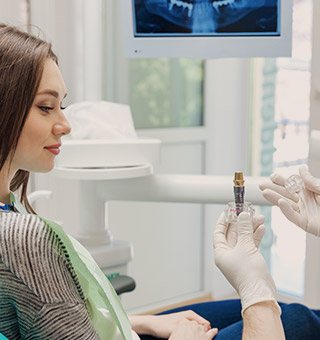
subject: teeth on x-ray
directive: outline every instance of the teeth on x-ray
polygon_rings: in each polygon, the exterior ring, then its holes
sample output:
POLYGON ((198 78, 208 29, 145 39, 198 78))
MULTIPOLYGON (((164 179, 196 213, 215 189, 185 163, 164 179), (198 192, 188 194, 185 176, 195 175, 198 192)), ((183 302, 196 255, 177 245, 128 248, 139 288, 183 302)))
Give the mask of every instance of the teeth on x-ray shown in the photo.
MULTIPOLYGON (((193 4, 191 3, 187 3, 183 1, 179 0, 170 0, 169 9, 169 11, 172 11, 175 5, 178 7, 183 7, 185 10, 187 7, 188 11, 188 16, 191 17, 193 8, 193 4)), ((217 11, 219 12, 220 7, 225 6, 229 6, 233 7, 234 4, 236 0, 223 0, 219 1, 213 1, 212 4, 213 8, 217 11)))
POLYGON ((139 9, 139 4, 144 6, 145 10, 142 10, 138 22, 143 32, 151 31, 149 32, 169 33, 183 33, 187 30, 200 35, 213 33, 232 32, 239 34, 247 32, 264 32, 266 27, 277 33, 277 16, 278 0, 176 0, 135 0, 139 9), (148 14, 150 14, 150 21, 148 21, 148 14), (176 28, 170 26, 172 23, 176 28), (168 29, 173 31, 169 32, 168 29))
POLYGON ((236 0, 222 0, 220 1, 216 1, 212 2, 213 8, 218 11, 219 11, 220 7, 230 5, 232 8, 235 1, 236 0))
POLYGON ((180 0, 170 0, 169 11, 171 11, 175 5, 179 7, 188 8, 188 15, 190 18, 192 14, 193 4, 184 2, 180 0))

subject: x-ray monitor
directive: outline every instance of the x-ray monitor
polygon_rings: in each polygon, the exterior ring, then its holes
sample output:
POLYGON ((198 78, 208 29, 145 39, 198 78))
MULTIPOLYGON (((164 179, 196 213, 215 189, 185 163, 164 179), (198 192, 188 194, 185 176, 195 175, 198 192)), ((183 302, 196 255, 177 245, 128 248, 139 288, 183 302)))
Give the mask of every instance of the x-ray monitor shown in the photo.
POLYGON ((126 52, 129 57, 183 57, 206 58, 233 57, 268 57, 291 56, 292 24, 292 0, 122 0, 122 27, 124 31, 126 52))

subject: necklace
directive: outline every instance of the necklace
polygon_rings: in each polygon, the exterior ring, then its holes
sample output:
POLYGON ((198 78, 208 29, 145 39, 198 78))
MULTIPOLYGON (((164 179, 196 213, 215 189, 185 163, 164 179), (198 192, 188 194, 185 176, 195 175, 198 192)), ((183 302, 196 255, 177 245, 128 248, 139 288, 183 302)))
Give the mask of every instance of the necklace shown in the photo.
POLYGON ((14 205, 12 204, 6 204, 0 203, 0 212, 9 212, 14 210, 14 205))

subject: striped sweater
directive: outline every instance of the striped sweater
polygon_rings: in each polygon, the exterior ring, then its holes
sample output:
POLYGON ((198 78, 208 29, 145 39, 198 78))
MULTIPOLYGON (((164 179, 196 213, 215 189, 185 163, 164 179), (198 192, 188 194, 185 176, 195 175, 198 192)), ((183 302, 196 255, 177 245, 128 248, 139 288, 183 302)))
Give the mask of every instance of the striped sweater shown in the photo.
POLYGON ((56 234, 37 215, 10 213, 0 213, 0 332, 10 339, 82 339, 89 340, 98 338, 87 311, 85 304, 84 297, 66 250, 56 234))

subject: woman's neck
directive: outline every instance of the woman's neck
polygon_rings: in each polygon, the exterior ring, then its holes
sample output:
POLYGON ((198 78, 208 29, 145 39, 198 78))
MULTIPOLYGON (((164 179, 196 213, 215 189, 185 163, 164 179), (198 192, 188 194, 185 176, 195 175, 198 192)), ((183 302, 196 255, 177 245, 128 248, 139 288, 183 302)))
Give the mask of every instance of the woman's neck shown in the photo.
POLYGON ((0 171, 0 202, 6 204, 12 203, 10 201, 10 185, 11 181, 14 176, 14 174, 5 164, 1 170, 0 171))
POLYGON ((10 196, 10 190, 7 190, 2 187, 1 182, 0 185, 0 191, 1 189, 0 196, 0 202, 5 204, 9 204, 11 203, 10 196))

